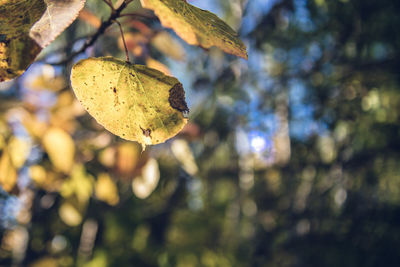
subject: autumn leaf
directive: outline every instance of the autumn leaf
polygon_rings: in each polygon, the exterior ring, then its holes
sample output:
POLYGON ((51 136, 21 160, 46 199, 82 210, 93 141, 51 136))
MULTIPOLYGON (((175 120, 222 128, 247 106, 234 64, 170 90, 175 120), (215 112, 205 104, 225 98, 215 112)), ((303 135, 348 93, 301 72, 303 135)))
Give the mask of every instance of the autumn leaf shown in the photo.
POLYGON ((7 150, 3 150, 0 160, 0 187, 4 189, 6 192, 10 192, 14 187, 16 184, 17 180, 17 176, 18 176, 16 168, 14 167, 12 163, 11 158, 7 150))
POLYGON ((39 20, 46 8, 45 3, 41 0, 2 0, 0 3, 0 82, 12 79, 22 74, 33 61, 41 49, 28 35, 31 27, 37 20, 39 20))
POLYGON ((60 128, 56 127, 52 127, 48 129, 43 137, 43 146, 45 150, 49 156, 50 160, 56 169, 61 171, 65 173, 69 173, 74 163, 74 159, 75 149, 74 142, 70 135, 66 132, 60 128))
POLYGON ((24 164, 29 155, 31 149, 31 145, 29 141, 28 140, 12 136, 9 141, 8 148, 12 164, 17 168, 21 168, 24 164))
POLYGON ((118 204, 119 200, 118 190, 117 186, 108 173, 100 173, 98 176, 97 181, 95 185, 95 194, 98 199, 105 202, 110 205, 114 206, 114 205, 118 204))
POLYGON ((182 84, 175 78, 167 76, 156 70, 140 65, 134 65, 112 57, 102 57, 100 58, 91 58, 82 60, 75 64, 71 72, 71 81, 72 87, 78 99, 85 108, 98 122, 111 132, 125 139, 139 142, 142 146, 161 143, 174 136, 183 128, 187 121, 183 114, 188 111, 182 84))
POLYGON ((191 45, 195 45, 207 48, 214 46, 221 48, 224 52, 238 56, 247 59, 247 55, 246 48, 234 30, 214 14, 208 11, 200 9, 182 0, 140 0, 143 7, 153 10, 160 20, 164 27, 172 28, 181 38, 191 45))
POLYGON ((82 221, 82 215, 78 208, 76 207, 71 203, 67 201, 64 202, 64 203, 60 205, 58 213, 59 213, 59 216, 63 222, 69 226, 75 226, 79 225, 82 221))
POLYGON ((140 148, 138 145, 131 142, 122 142, 117 146, 116 153, 114 154, 114 158, 116 165, 116 169, 118 173, 119 178, 126 178, 132 175, 138 166, 141 158, 140 148))
POLYGON ((85 168, 83 164, 77 164, 72 168, 71 174, 69 178, 65 180, 60 189, 60 194, 65 198, 72 198, 76 199, 81 206, 85 206, 87 203, 93 191, 94 180, 93 176, 88 173, 85 168))
POLYGON ((12 79, 22 74, 35 59, 42 49, 52 41, 67 27, 71 24, 83 7, 85 0, 65 0, 61 1, 57 0, 0 0, 0 82, 12 79))

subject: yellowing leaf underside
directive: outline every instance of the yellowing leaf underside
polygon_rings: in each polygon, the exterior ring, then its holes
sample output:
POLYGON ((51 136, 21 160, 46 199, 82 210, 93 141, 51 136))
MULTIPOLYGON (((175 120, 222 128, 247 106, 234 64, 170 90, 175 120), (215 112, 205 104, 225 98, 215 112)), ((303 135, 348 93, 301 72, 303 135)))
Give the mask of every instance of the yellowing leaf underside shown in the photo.
POLYGON ((182 0, 141 0, 142 6, 149 9, 153 10, 165 27, 171 28, 183 39, 189 44, 196 45, 206 48, 213 46, 217 46, 227 53, 233 54, 241 57, 247 59, 247 55, 246 48, 242 42, 238 37, 237 33, 232 29, 223 21, 214 14, 208 11, 200 9, 189 4, 182 0))
POLYGON ((140 65, 133 65, 118 59, 108 57, 83 59, 75 65, 71 72, 71 84, 78 99, 89 113, 102 125, 111 132, 125 139, 137 141, 143 145, 156 144, 161 143, 177 134, 186 123, 187 119, 183 116, 182 111, 188 111, 184 99, 184 94, 172 94, 172 89, 180 87, 179 92, 184 92, 178 79, 167 76, 156 70, 140 65), (173 95, 180 99, 171 99, 173 95))
POLYGON ((85 0, 68 0, 56 1, 47 1, 47 7, 46 11, 40 19, 32 27, 29 34, 31 38, 35 40, 42 48, 47 46, 51 42, 67 27, 74 21, 85 4, 85 0))

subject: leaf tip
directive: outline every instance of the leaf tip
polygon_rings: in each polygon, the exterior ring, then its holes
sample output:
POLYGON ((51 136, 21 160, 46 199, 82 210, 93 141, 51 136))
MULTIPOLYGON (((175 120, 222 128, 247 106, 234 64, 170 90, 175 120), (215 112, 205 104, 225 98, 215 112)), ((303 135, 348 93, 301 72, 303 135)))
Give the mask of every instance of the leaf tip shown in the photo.
POLYGON ((240 54, 239 57, 244 58, 242 59, 248 60, 248 54, 246 50, 245 49, 244 53, 240 54))
POLYGON ((146 147, 146 144, 144 143, 140 143, 139 141, 139 143, 141 146, 142 147, 141 154, 145 151, 146 147))

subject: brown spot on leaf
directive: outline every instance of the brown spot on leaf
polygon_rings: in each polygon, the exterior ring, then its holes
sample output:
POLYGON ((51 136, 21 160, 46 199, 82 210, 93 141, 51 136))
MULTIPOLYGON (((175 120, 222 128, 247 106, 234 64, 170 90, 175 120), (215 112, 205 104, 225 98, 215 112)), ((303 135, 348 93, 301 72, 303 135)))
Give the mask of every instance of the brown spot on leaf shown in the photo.
POLYGON ((151 137, 151 129, 143 129, 143 128, 139 126, 142 131, 144 136, 147 137, 151 137))
POLYGON ((114 94, 114 106, 115 108, 118 104, 119 106, 119 98, 118 96, 116 87, 110 87, 110 90, 111 88, 114 94))
POLYGON ((185 100, 185 93, 183 87, 181 83, 176 83, 169 91, 169 97, 168 99, 171 106, 173 108, 179 111, 184 112, 189 112, 189 109, 185 100))

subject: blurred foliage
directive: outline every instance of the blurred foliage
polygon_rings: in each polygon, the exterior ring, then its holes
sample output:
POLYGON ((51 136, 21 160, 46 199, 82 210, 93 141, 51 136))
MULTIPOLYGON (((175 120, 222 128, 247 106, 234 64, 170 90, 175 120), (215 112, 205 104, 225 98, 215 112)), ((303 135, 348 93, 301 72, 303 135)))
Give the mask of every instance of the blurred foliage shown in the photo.
MULTIPOLYGON (((4 190, 0 191, 0 266, 323 266, 397 266, 400 261, 400 174, 399 155, 400 67, 399 2, 387 0, 315 0, 193 1, 194 5, 211 10, 240 31, 249 53, 248 63, 213 48, 206 53, 183 43, 171 31, 165 31, 150 13, 143 13, 136 0, 130 8, 133 15, 122 18, 129 50, 138 65, 158 61, 184 84, 191 110, 188 124, 178 136, 164 144, 151 147, 142 153, 138 143, 124 141, 108 133, 87 114, 75 99, 67 81, 71 64, 50 65, 75 50, 84 37, 94 31, 99 19, 106 17, 109 8, 102 1, 89 0, 82 16, 51 45, 42 52, 41 57, 19 80, 1 84, 0 112, 0 182, 4 190)), ((83 57, 112 55, 124 58, 118 27, 113 25, 83 57)))

